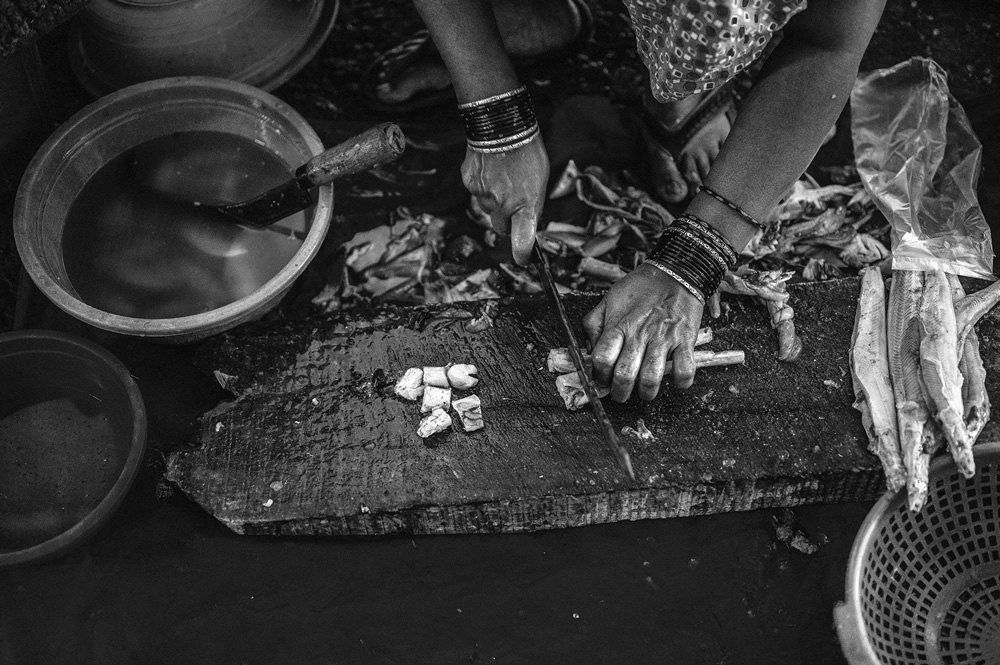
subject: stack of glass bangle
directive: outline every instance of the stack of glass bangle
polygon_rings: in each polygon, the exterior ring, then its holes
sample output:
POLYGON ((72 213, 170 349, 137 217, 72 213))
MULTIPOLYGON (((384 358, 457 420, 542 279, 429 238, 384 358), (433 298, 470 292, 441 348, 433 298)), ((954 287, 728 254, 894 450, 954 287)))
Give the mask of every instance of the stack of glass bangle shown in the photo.
POLYGON ((530 142, 538 134, 539 129, 531 100, 524 85, 513 90, 480 100, 459 105, 459 110, 464 122, 468 146, 471 150, 482 153, 499 153, 513 150, 530 142))
POLYGON ((645 261, 671 276, 689 291, 704 305, 706 301, 717 289, 727 271, 735 266, 737 258, 734 248, 716 231, 701 219, 689 214, 677 218, 666 230, 657 245, 645 261))

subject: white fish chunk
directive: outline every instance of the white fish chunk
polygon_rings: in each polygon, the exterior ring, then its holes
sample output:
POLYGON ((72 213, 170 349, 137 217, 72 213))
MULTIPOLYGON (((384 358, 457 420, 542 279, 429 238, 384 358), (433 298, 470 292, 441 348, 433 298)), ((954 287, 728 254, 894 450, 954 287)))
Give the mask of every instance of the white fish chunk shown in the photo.
POLYGON ((425 386, 422 400, 421 413, 428 413, 438 408, 448 410, 451 400, 451 388, 441 388, 434 386, 425 386))
POLYGON ((399 380, 395 383, 394 390, 395 394, 404 399, 412 401, 416 401, 424 395, 423 370, 419 368, 409 368, 399 380))
POLYGON ((446 371, 447 381, 452 388, 459 390, 467 390, 476 386, 480 382, 476 375, 478 371, 475 365, 469 364, 452 364, 447 367, 446 371))
POLYGON ((476 395, 470 395, 461 399, 452 401, 452 408, 458 416, 463 429, 467 432, 475 431, 484 428, 484 422, 480 398, 476 395))
POLYGON ((450 387, 447 376, 446 367, 425 367, 423 369, 423 381, 425 386, 432 386, 440 388, 446 388, 450 387))
POLYGON ((436 433, 444 431, 452 426, 452 419, 448 412, 440 408, 435 408, 426 416, 421 421, 418 427, 417 434, 422 438, 426 438, 436 433))
MULTIPOLYGON (((578 410, 590 402, 585 392, 578 372, 574 371, 569 373, 563 374, 556 378, 555 384, 558 391, 564 402, 565 408, 570 411, 578 410)), ((595 386, 598 392, 598 396, 602 398, 611 392, 607 389, 600 386, 595 386)))

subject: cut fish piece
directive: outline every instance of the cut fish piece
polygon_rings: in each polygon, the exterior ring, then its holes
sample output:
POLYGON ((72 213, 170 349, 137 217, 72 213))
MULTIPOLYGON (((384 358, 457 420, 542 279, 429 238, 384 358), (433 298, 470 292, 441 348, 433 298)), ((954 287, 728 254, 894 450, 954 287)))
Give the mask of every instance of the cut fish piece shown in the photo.
MULTIPOLYGON (((699 350, 694 350, 693 358, 696 369, 715 366, 725 366, 745 363, 745 352, 741 350, 725 350, 716 352, 708 350, 699 350)), ((668 374, 672 372, 672 361, 668 360, 665 365, 664 373, 668 374)))
POLYGON ((448 412, 440 408, 435 408, 426 416, 421 421, 418 427, 417 434, 422 438, 426 438, 434 434, 444 431, 452 426, 452 419, 448 412))
POLYGON ((971 449, 971 444, 963 417, 962 378, 958 368, 958 331, 951 287, 943 270, 926 271, 920 310, 921 337, 920 344, 920 359, 922 375, 932 402, 932 411, 942 427, 952 455, 960 472, 967 478, 975 475, 975 464, 971 449))
POLYGON ((419 368, 409 368, 397 382, 394 387, 395 394, 404 399, 415 401, 421 398, 424 392, 423 377, 423 370, 419 368))
POLYGON ((855 395, 854 407, 861 412, 862 422, 869 439, 869 448, 881 460, 889 489, 895 491, 905 486, 906 478, 899 445, 894 395, 892 390, 887 349, 885 303, 885 289, 878 268, 861 269, 861 286, 849 358, 855 395))
MULTIPOLYGON (((550 349, 546 362, 547 368, 549 372, 559 374, 566 374, 576 371, 569 349, 564 347, 550 349)), ((590 357, 584 354, 584 361, 586 364, 590 357)))
POLYGON ((428 413, 437 408, 448 409, 451 401, 451 388, 441 388, 434 386, 425 386, 422 400, 421 413, 428 413))
MULTIPOLYGON (((582 382, 578 372, 574 371, 569 373, 563 374, 556 378, 555 384, 560 396, 563 400, 566 409, 570 411, 578 410, 590 402, 584 390, 582 382)), ((603 398, 610 393, 610 389, 606 389, 600 386, 595 386, 599 397, 603 398)))
POLYGON ((482 413, 480 398, 476 395, 471 395, 452 402, 452 408, 458 416, 461 424, 465 432, 469 432, 478 430, 484 428, 484 421, 482 413))
POLYGON ((451 387, 458 390, 467 390, 473 388, 480 382, 476 375, 478 371, 474 365, 468 364, 454 364, 447 367, 447 380, 451 387))
POLYGON ((423 369, 423 381, 425 386, 432 386, 440 388, 446 388, 450 387, 447 376, 446 367, 425 367, 423 369))
POLYGON ((898 270, 893 272, 887 311, 887 343, 888 359, 896 410, 900 450, 906 474, 908 505, 911 511, 918 512, 926 500, 927 492, 929 455, 924 444, 924 429, 930 415, 921 384, 920 355, 920 304, 923 293, 923 275, 922 271, 898 270))

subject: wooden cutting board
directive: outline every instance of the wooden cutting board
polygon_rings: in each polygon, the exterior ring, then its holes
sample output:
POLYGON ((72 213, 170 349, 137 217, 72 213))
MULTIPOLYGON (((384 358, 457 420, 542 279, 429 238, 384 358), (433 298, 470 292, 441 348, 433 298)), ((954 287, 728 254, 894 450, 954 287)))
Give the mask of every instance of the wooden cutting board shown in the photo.
MULTIPOLYGON (((543 296, 497 301, 494 326, 479 334, 466 331, 463 319, 441 318, 450 312, 479 313, 484 303, 447 307, 398 308, 332 319, 248 325, 212 340, 200 351, 199 362, 206 370, 221 372, 235 396, 201 418, 198 439, 170 454, 166 477, 236 533, 346 535, 513 532, 651 518, 662 518, 824 502, 871 501, 885 490, 879 461, 870 453, 853 400, 848 354, 859 282, 855 278, 791 287, 796 326, 805 346, 799 361, 791 364, 775 360, 776 340, 763 306, 751 298, 728 298, 722 318, 710 322, 716 338, 708 348, 745 350, 746 365, 700 370, 690 391, 664 390, 653 402, 604 403, 617 429, 642 419, 657 439, 649 443, 626 437, 638 479, 633 485, 618 469, 589 411, 566 412, 543 362, 550 348, 565 345, 548 302, 543 296), (449 431, 424 440, 416 435, 420 406, 392 395, 392 381, 408 367, 468 362, 479 367, 485 429, 472 433, 449 431)), ((996 316, 981 323, 982 346, 993 395, 998 354, 996 316)), ((566 298, 571 320, 580 320, 599 298, 580 295, 566 298)), ((992 423, 981 439, 996 439, 999 432, 992 423)))

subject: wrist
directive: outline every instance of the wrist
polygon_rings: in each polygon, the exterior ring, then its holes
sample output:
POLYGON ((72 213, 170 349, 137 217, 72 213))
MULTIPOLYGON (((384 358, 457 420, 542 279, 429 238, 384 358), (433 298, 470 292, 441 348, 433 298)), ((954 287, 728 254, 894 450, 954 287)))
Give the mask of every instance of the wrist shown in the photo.
POLYGON ((656 246, 646 259, 646 263, 666 274, 679 283, 703 304, 717 289, 727 271, 735 266, 737 255, 734 249, 723 236, 700 219, 687 214, 676 219, 663 233, 656 246))
POLYGON ((692 200, 685 212, 702 220, 721 236, 739 253, 745 248, 758 232, 759 228, 751 223, 741 214, 702 191, 699 191, 692 200))
POLYGON ((489 154, 508 152, 527 145, 537 137, 539 130, 533 106, 526 87, 521 85, 509 90, 483 98, 459 104, 459 112, 463 119, 468 147, 472 151, 489 154))

